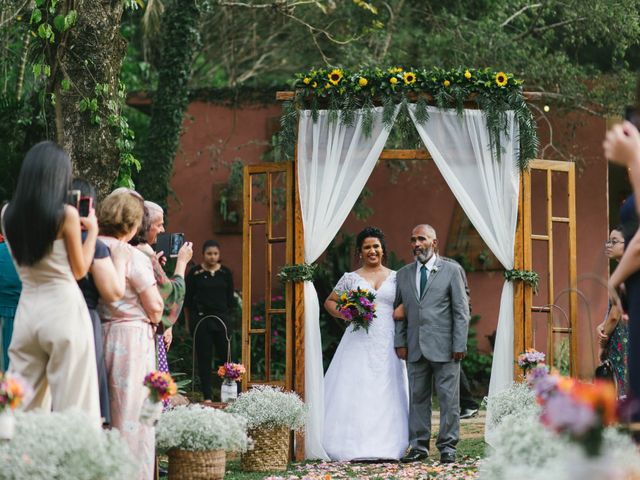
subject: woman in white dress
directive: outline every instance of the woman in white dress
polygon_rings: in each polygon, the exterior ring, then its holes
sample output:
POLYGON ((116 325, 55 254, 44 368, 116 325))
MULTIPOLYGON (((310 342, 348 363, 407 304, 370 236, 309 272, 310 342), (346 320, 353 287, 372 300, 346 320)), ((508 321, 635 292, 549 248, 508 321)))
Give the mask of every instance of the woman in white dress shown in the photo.
POLYGON ((396 356, 394 345, 393 303, 396 291, 396 273, 382 265, 386 253, 384 235, 378 228, 368 227, 358 234, 356 242, 358 251, 362 260, 362 267, 354 272, 345 273, 325 302, 325 308, 333 316, 347 321, 336 308, 340 293, 359 287, 371 291, 375 294, 376 315, 367 332, 362 329, 354 331, 352 324, 346 329, 325 376, 325 415, 323 445, 330 458, 339 461, 385 459, 400 459, 408 444, 408 389, 405 363, 396 356))

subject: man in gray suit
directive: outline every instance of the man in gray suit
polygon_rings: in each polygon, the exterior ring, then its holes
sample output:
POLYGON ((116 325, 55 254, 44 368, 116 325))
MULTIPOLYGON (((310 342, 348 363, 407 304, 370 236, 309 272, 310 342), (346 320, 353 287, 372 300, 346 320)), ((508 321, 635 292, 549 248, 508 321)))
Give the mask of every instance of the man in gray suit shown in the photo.
POLYGON ((465 357, 469 320, 469 308, 462 267, 453 261, 443 259, 437 255, 437 239, 435 230, 430 225, 422 224, 412 230, 411 244, 416 261, 400 269, 397 274, 396 306, 403 304, 404 318, 396 320, 395 345, 398 357, 407 361, 410 399, 409 426, 409 449, 401 461, 410 462, 427 458, 431 431, 431 399, 433 382, 440 406, 440 430, 436 443, 441 455, 440 462, 445 463, 454 463, 459 434, 459 387, 460 361, 465 357))

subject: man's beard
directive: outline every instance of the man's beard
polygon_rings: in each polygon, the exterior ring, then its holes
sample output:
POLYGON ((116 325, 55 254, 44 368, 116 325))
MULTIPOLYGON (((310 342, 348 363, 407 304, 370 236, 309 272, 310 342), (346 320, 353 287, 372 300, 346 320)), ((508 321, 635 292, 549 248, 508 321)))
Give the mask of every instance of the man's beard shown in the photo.
POLYGON ((431 247, 425 250, 423 249, 418 249, 414 250, 414 255, 417 260, 421 263, 424 264, 430 260, 434 253, 433 247, 431 247))

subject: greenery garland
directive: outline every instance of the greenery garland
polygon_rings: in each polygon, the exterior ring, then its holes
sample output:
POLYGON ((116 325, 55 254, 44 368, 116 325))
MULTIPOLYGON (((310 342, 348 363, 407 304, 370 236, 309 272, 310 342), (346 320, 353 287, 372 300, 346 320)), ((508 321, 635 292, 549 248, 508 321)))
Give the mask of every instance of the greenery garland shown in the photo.
POLYGON ((277 275, 280 280, 284 283, 289 282, 295 283, 296 282, 313 281, 318 265, 305 263, 303 264, 285 265, 282 267, 277 275))
POLYGON ((540 278, 538 273, 534 271, 512 269, 514 270, 505 270, 504 275, 505 279, 511 282, 520 281, 530 285, 533 289, 534 294, 538 293, 539 286, 539 282, 540 278))
POLYGON ((416 102, 416 121, 422 125, 429 119, 427 105, 433 104, 439 108, 455 108, 461 117, 466 104, 471 103, 485 113, 492 151, 499 162, 502 151, 499 134, 507 134, 507 111, 513 111, 520 128, 519 139, 520 146, 518 164, 521 170, 526 169, 529 161, 537 156, 538 144, 535 120, 526 103, 521 86, 523 82, 511 74, 486 68, 476 69, 407 68, 396 66, 385 70, 378 68, 363 68, 359 70, 334 69, 313 69, 308 72, 296 74, 293 84, 295 91, 294 99, 284 105, 282 140, 287 145, 294 145, 298 109, 310 109, 315 121, 320 107, 329 109, 331 121, 338 118, 347 125, 353 125, 357 109, 363 109, 363 129, 366 135, 370 135, 373 121, 372 109, 377 105, 383 105, 383 122, 387 128, 392 127, 394 111, 397 105, 402 106, 395 123, 405 138, 410 134, 406 131, 412 127, 407 108, 409 102, 416 102))

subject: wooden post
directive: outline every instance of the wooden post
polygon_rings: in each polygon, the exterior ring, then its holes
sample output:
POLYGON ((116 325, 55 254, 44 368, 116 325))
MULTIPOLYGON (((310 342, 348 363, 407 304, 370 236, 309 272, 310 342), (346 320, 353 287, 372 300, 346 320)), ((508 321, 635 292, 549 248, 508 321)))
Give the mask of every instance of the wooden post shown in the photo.
MULTIPOLYGON (((525 347, 525 337, 524 292, 524 282, 513 282, 514 288, 514 360, 525 347)), ((517 227, 514 246, 514 269, 522 270, 524 261, 523 255, 524 239, 523 235, 524 227, 524 210, 523 187, 524 179, 521 175, 520 184, 520 189, 518 207, 518 216, 517 227)), ((514 380, 519 376, 520 369, 514 361, 514 380)))
MULTIPOLYGON (((304 313, 304 285, 301 281, 294 284, 294 337, 295 353, 294 384, 295 390, 304 401, 305 395, 305 337, 304 332, 305 326, 304 313)), ((294 264, 301 264, 305 262, 304 251, 304 243, 303 226, 301 208, 297 177, 297 149, 294 158, 294 166, 292 176, 294 180, 294 186, 293 190, 295 198, 294 201, 294 264)), ((305 438, 304 433, 296 433, 296 445, 295 458, 299 461, 303 460, 305 456, 305 438)))

